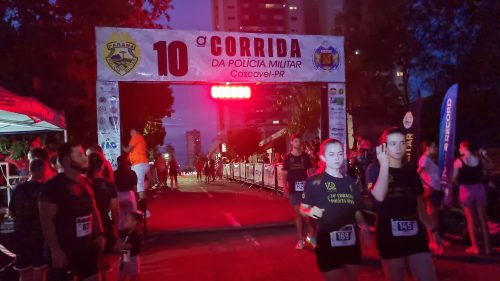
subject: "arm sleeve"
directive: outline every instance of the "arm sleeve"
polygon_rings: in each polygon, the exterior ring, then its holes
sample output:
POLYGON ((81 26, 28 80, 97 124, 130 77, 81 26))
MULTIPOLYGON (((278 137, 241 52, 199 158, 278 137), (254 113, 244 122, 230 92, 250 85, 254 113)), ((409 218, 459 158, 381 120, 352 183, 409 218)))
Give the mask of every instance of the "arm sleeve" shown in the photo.
POLYGON ((412 170, 412 172, 415 184, 415 187, 419 196, 423 194, 424 194, 424 189, 420 178, 418 174, 415 170, 412 170))
POLYGON ((55 191, 56 190, 54 185, 49 182, 47 183, 45 183, 41 188, 40 195, 40 199, 53 204, 57 204, 59 196, 58 197, 55 191))

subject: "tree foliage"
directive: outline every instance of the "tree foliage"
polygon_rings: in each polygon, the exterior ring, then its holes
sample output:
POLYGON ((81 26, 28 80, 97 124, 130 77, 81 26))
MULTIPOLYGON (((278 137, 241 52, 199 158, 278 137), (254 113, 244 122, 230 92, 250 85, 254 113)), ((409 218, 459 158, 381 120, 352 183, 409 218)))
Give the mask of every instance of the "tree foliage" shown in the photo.
POLYGON ((94 141, 96 134, 95 91, 96 70, 95 26, 106 26, 148 28, 168 28, 167 24, 169 17, 167 13, 172 7, 169 0, 109 0, 105 1, 85 0, 51 0, 47 1, 29 0, 6 0, 0 2, 0 15, 3 20, 0 23, 0 60, 2 64, 0 71, 0 82, 6 87, 20 94, 33 96, 50 106, 65 111, 70 134, 79 140, 94 141))
POLYGON ((230 157, 241 156, 249 156, 260 151, 259 143, 261 139, 261 135, 258 129, 253 127, 246 128, 230 131, 227 136, 227 142, 228 153, 230 157))

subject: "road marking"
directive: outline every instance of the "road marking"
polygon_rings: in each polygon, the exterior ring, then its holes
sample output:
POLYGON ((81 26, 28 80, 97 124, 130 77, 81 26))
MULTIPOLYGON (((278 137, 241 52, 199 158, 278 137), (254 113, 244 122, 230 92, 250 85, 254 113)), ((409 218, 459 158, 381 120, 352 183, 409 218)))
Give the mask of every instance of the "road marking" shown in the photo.
MULTIPOLYGON (((243 231, 242 234, 243 238, 248 242, 254 245, 255 246, 260 246, 260 243, 247 231, 243 231)), ((234 227, 241 227, 241 224, 236 220, 232 214, 228 212, 224 212, 225 215, 228 220, 233 226, 234 227)))
POLYGON ((199 187, 205 194, 206 192, 206 194, 209 198, 213 198, 214 196, 205 189, 204 187, 200 186, 199 187))
POLYGON ((225 215, 229 222, 235 227, 241 227, 241 224, 233 217, 231 213, 227 212, 224 212, 225 215))

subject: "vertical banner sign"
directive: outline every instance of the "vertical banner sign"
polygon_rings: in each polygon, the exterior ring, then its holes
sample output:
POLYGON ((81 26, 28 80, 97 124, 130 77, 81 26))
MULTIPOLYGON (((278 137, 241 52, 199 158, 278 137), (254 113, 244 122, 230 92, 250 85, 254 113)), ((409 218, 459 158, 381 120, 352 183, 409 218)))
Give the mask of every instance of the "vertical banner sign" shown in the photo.
POLYGON ((98 144, 102 147, 106 158, 112 165, 114 170, 117 168, 117 157, 121 154, 120 135, 120 128, 119 95, 118 82, 101 81, 97 81, 96 86, 96 99, 98 128, 98 144))
POLYGON ((458 84, 455 84, 449 88, 443 100, 441 111, 440 133, 439 146, 439 163, 441 174, 441 188, 445 195, 444 201, 445 205, 450 206, 452 202, 452 174, 454 157, 455 147, 455 139, 456 117, 457 106, 458 84))
POLYGON ((346 103, 346 92, 344 83, 328 83, 328 103, 329 125, 329 137, 334 138, 340 141, 344 144, 344 152, 347 152, 346 148, 347 142, 347 132, 346 103))
POLYGON ((417 166, 418 160, 420 137, 421 111, 422 99, 418 99, 418 100, 410 104, 407 109, 402 119, 402 126, 404 130, 406 142, 406 153, 407 162, 417 166))

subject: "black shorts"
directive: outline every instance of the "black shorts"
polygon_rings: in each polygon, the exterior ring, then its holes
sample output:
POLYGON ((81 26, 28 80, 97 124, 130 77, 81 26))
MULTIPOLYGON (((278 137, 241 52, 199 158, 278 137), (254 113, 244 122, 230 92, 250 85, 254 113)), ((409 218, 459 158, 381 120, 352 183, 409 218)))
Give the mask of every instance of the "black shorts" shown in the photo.
POLYGON ((390 219, 388 220, 378 221, 376 228, 376 246, 379 254, 382 259, 392 259, 405 257, 413 254, 429 252, 427 233, 425 226, 418 220, 418 231, 416 235, 412 236, 395 237, 392 233, 392 228, 390 219))
POLYGON ((51 266, 49 268, 48 276, 47 280, 71 280, 67 277, 76 276, 82 280, 98 274, 97 256, 97 252, 96 247, 90 246, 88 247, 79 247, 72 249, 64 250, 67 256, 69 263, 68 267, 63 269, 56 269, 51 266))
POLYGON ((16 244, 15 250, 16 258, 14 265, 15 270, 22 271, 30 269, 41 269, 47 267, 48 263, 46 250, 45 245, 43 239, 20 239, 16 244))
POLYGON ((352 246, 338 247, 332 247, 330 244, 330 240, 329 233, 324 234, 318 234, 317 241, 317 246, 315 249, 315 253, 318 267, 321 272, 327 272, 341 268, 345 265, 359 265, 361 262, 361 248, 359 242, 358 236, 356 240, 356 244, 352 246))

